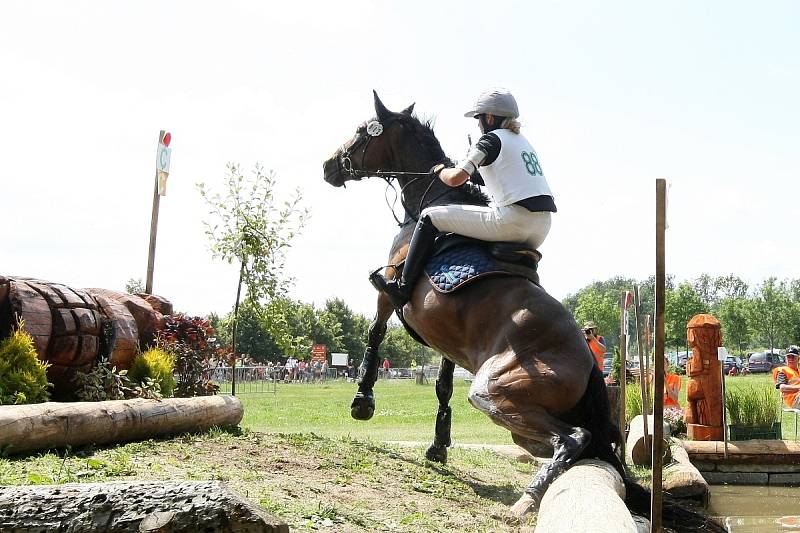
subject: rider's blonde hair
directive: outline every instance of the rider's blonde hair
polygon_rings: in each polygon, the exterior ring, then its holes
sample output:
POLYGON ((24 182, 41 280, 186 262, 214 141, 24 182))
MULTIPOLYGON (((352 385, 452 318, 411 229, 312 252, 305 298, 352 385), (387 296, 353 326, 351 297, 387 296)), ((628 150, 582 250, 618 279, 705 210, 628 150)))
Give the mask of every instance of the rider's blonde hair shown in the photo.
POLYGON ((516 134, 520 134, 521 123, 515 118, 510 117, 506 117, 502 122, 500 127, 511 131, 516 134))

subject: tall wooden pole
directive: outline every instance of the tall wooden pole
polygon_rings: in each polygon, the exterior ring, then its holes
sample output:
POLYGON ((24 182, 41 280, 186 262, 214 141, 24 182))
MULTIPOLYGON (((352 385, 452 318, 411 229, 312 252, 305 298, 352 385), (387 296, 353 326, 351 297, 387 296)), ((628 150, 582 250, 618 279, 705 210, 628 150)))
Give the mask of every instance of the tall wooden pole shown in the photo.
POLYGON ((654 361, 654 422, 652 460, 651 532, 658 533, 662 532, 662 498, 663 422, 664 369, 665 335, 665 241, 666 219, 666 181, 662 179, 656 179, 656 237, 655 318, 656 323, 654 361))
MULTIPOLYGON (((653 316, 650 314, 646 314, 645 317, 645 365, 645 369, 648 375, 651 367, 650 362, 650 357, 652 342, 652 338, 653 316)), ((649 389, 646 389, 647 399, 648 405, 651 405, 649 394, 649 389)))
POLYGON ((649 376, 649 373, 644 363, 644 344, 640 328, 641 311, 640 306, 640 289, 637 284, 634 289, 635 322, 638 351, 638 357, 640 373, 640 383, 643 418, 643 432, 645 448, 645 454, 649 456, 651 453, 650 448, 648 422, 649 404, 649 400, 647 392, 649 376))
MULTIPOLYGON (((153 290, 153 276, 155 255, 160 199, 158 188, 158 171, 155 171, 154 192, 151 219, 150 235, 148 261, 145 289, 145 293, 152 294, 153 290)), ((165 134, 165 130, 160 130, 158 142, 161 143, 165 134)))
POLYGON ((623 292, 620 301, 620 326, 619 347, 620 361, 621 365, 620 376, 619 410, 620 430, 624 436, 621 441, 620 456, 623 462, 625 461, 625 453, 626 441, 624 437, 626 422, 626 399, 627 357, 627 341, 625 327, 625 309, 627 297, 627 292, 623 292))

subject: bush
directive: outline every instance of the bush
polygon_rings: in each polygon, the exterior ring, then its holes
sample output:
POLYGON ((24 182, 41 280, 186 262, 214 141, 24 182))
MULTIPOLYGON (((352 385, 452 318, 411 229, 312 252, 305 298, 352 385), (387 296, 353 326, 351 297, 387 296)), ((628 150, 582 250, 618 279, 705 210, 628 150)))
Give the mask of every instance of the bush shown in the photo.
POLYGON ((771 426, 780 420, 779 402, 775 395, 775 389, 769 385, 756 386, 748 385, 738 387, 727 392, 726 406, 729 425, 754 426, 771 426))
POLYGON ((177 382, 175 388, 175 397, 187 397, 217 394, 219 387, 209 380, 209 372, 212 366, 211 359, 224 356, 224 351, 218 345, 217 340, 214 336, 216 332, 207 319, 178 314, 165 317, 165 325, 158 335, 160 343, 175 354, 174 368, 177 375, 177 382))
POLYGON ((79 372, 74 377, 76 397, 82 401, 98 401, 127 399, 134 396, 128 379, 126 370, 119 371, 105 358, 87 373, 79 372))
POLYGON ((163 348, 157 347, 136 356, 133 361, 130 369, 127 374, 130 379, 141 385, 145 383, 148 378, 158 385, 161 395, 168 397, 171 396, 175 387, 175 379, 173 374, 175 365, 175 358, 173 354, 163 348))
MULTIPOLYGON (((640 385, 634 382, 626 384, 625 394, 626 412, 626 422, 628 423, 636 416, 643 414, 641 391, 640 385)), ((648 394, 650 394, 649 398, 652 403, 653 391, 651 386, 648 394)), ((652 414, 652 407, 648 405, 648 414, 652 414)))
POLYGON ((17 404, 46 402, 49 398, 49 388, 53 385, 47 382, 46 370, 49 365, 39 360, 34 346, 32 337, 22 329, 21 322, 17 329, 8 337, 0 342, 0 405, 7 404, 17 404))

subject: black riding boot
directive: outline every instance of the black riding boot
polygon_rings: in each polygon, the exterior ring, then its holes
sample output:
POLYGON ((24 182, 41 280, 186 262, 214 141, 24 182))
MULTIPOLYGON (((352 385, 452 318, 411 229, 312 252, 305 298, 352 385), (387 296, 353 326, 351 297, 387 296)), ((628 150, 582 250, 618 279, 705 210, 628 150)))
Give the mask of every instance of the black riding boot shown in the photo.
POLYGON ((396 280, 386 280, 377 270, 370 275, 370 281, 377 290, 386 293, 390 301, 395 308, 402 308, 410 299, 414 285, 431 256, 433 251, 435 238, 439 232, 427 215, 418 221, 412 236, 400 279, 396 280))

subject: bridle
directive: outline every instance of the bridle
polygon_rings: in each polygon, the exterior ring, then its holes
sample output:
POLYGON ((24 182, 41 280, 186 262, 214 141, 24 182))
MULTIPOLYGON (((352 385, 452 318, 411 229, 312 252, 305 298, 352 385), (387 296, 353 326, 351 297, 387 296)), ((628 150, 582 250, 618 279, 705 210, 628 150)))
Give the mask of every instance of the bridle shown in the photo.
MULTIPOLYGON (((348 175, 352 180, 359 181, 364 178, 377 177, 385 181, 387 185, 386 193, 391 188, 395 194, 394 202, 390 204, 387 194, 385 194, 386 203, 399 226, 403 227, 412 221, 416 223, 418 219, 406 205, 404 193, 406 188, 419 180, 427 177, 431 180, 421 198, 417 213, 421 213, 424 208, 449 192, 446 191, 426 203, 425 200, 430 190, 439 178, 432 171, 424 172, 412 172, 388 170, 363 170, 366 153, 372 139, 382 134, 384 129, 383 124, 376 120, 366 123, 366 133, 357 132, 358 136, 350 146, 341 148, 337 161, 339 172, 348 175), (398 197, 403 208, 410 220, 400 221, 395 214, 394 205, 397 201, 398 197), (354 169, 352 162, 352 157, 363 144, 363 149, 361 155, 361 169, 354 169), (403 177, 411 178, 406 184, 402 185, 399 195, 393 181, 403 177)), ((449 159, 438 162, 434 166, 443 163, 450 163, 449 159)))

